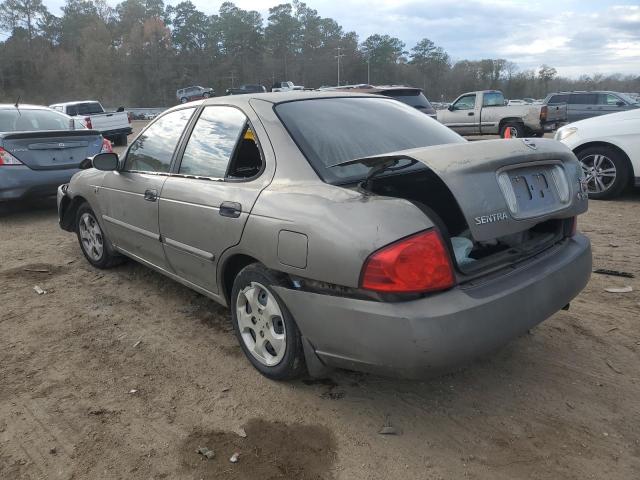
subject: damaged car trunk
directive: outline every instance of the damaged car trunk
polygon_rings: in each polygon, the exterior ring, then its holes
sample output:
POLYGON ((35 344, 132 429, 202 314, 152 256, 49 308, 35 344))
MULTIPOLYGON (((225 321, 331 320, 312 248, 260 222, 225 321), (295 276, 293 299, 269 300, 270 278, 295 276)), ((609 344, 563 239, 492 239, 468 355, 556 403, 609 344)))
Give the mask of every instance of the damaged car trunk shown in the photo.
POLYGON ((586 195, 580 183, 580 171, 570 151, 560 156, 556 147, 547 140, 506 141, 498 140, 479 143, 458 143, 410 150, 349 161, 339 164, 344 166, 358 163, 370 167, 370 175, 359 185, 366 193, 409 200, 429 217, 439 229, 457 267, 460 282, 509 266, 536 255, 571 235, 575 227, 575 217, 587 209, 586 195))

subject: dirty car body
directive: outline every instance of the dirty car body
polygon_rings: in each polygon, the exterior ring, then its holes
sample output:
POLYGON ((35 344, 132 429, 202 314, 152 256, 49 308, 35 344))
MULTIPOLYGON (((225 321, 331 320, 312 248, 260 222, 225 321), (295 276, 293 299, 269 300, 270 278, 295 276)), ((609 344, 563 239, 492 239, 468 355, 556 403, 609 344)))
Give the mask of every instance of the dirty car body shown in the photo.
POLYGON ((103 139, 99 132, 82 127, 76 128, 72 118, 43 106, 23 105, 0 105, 0 202, 55 195, 59 185, 68 182, 75 173, 79 171, 79 165, 87 157, 99 153, 103 147, 103 139))
MULTIPOLYGON (((298 364, 290 359, 292 350, 313 374, 330 366, 417 378, 448 369, 497 348, 565 307, 586 285, 592 268, 589 240, 575 230, 576 216, 588 209, 578 161, 568 148, 552 140, 499 140, 471 143, 408 105, 381 96, 298 92, 222 98, 175 108, 158 117, 138 138, 112 171, 90 169, 80 173, 58 191, 60 223, 64 229, 85 231, 81 213, 102 241, 106 252, 128 256, 230 307, 237 336, 247 357, 260 372, 272 378, 289 378, 298 364)), ((89 237, 78 235, 81 243, 94 245, 89 237)))

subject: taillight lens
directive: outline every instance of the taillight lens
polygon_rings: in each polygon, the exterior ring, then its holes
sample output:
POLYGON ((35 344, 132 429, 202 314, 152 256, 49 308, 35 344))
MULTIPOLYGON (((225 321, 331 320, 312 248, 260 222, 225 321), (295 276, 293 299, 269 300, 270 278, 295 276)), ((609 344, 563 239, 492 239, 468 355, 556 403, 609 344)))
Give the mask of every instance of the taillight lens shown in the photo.
POLYGON ((7 151, 4 148, 0 147, 0 166, 8 166, 23 165, 23 163, 7 151))
POLYGON ((546 121, 548 114, 548 107, 545 105, 544 104, 541 108, 540 113, 540 120, 542 121, 546 121))
POLYGON ((90 117, 85 117, 84 119, 84 123, 87 129, 92 129, 92 122, 90 117))
POLYGON ((365 263, 361 279, 361 288, 382 292, 410 293, 436 291, 450 288, 455 284, 455 278, 450 257, 440 235, 437 230, 431 229, 408 237, 385 247, 373 253, 365 263))
POLYGON ((110 141, 108 139, 104 138, 103 137, 101 151, 100 153, 113 153, 112 145, 110 141))

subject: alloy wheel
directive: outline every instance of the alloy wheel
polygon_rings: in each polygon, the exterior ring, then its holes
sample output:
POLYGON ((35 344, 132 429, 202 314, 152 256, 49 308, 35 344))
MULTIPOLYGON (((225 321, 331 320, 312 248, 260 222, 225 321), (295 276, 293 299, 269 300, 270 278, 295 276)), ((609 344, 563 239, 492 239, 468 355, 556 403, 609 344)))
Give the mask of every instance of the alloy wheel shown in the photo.
POLYGON ((102 232, 100 227, 94 216, 87 212, 82 214, 78 227, 83 249, 92 260, 98 262, 102 258, 104 249, 104 241, 102 232))
POLYGON ((601 154, 591 154, 580 159, 582 169, 585 176, 585 181, 587 185, 588 193, 601 193, 605 192, 611 188, 615 181, 617 172, 615 164, 608 156, 601 154))
POLYGON ((265 366, 273 366, 278 364, 284 356, 286 351, 286 329, 281 310, 274 295, 262 284, 252 281, 251 284, 240 291, 237 297, 236 304, 237 322, 241 337, 247 349, 255 359, 265 366))

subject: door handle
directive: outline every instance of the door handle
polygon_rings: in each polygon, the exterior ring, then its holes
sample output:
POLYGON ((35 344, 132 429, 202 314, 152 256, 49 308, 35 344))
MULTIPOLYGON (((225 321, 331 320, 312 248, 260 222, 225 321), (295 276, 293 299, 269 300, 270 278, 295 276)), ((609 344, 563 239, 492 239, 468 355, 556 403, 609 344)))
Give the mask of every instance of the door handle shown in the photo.
POLYGON ((148 189, 150 190, 145 190, 144 195, 144 200, 154 202, 157 200, 158 195, 157 190, 153 189, 148 189))
POLYGON ((242 211, 242 207, 240 203, 234 202, 225 201, 220 204, 219 210, 219 214, 222 216, 232 218, 238 218, 242 211))
POLYGON ((474 116, 474 112, 468 112, 467 115, 470 116, 474 116))

